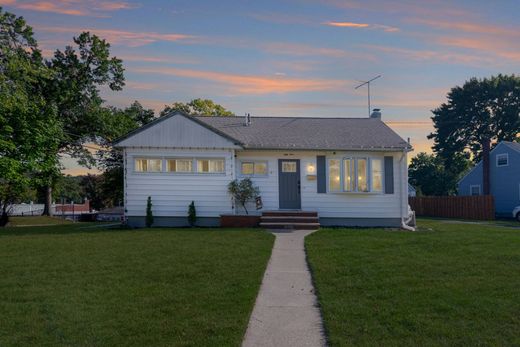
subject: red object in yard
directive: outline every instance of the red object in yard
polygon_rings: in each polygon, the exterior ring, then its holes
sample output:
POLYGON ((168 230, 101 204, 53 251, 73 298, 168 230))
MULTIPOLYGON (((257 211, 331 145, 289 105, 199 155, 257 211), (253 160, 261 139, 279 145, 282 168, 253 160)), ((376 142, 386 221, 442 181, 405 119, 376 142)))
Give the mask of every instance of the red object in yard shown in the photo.
POLYGON ((86 201, 82 204, 66 204, 60 205, 62 204, 56 204, 55 207, 55 214, 70 213, 74 212, 75 214, 79 214, 83 213, 90 212, 90 204, 89 200, 84 200, 86 201))

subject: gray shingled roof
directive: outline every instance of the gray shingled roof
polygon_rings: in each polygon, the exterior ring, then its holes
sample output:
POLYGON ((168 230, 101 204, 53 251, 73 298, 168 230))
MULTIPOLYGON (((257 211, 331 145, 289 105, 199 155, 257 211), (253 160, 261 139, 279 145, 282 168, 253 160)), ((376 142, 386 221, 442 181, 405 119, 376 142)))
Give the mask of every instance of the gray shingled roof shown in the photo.
POLYGON ((253 149, 293 149, 324 150, 354 150, 365 149, 369 150, 384 149, 411 149, 410 145, 379 119, 367 118, 318 118, 296 117, 252 117, 251 126, 244 126, 244 117, 217 117, 195 116, 194 119, 238 141, 244 148, 253 149))

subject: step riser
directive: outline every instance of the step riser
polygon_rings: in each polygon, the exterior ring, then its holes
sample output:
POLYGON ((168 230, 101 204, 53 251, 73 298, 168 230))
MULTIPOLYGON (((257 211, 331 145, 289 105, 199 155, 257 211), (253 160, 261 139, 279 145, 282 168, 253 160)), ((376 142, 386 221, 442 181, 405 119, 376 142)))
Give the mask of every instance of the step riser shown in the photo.
POLYGON ((319 223, 319 218, 315 217, 308 217, 302 218, 292 217, 294 218, 288 217, 276 217, 264 216, 266 217, 261 217, 261 222, 270 223, 319 223))
POLYGON ((264 212, 263 211, 262 216, 269 217, 318 217, 318 213, 316 212, 285 212, 281 211, 279 212, 273 211, 275 212, 264 212))
POLYGON ((268 226, 262 224, 264 223, 260 223, 260 227, 263 227, 269 229, 285 229, 292 230, 296 229, 301 230, 312 230, 319 229, 319 224, 318 226, 310 224, 308 225, 302 225, 294 226, 296 225, 276 224, 271 224, 270 222, 268 226))

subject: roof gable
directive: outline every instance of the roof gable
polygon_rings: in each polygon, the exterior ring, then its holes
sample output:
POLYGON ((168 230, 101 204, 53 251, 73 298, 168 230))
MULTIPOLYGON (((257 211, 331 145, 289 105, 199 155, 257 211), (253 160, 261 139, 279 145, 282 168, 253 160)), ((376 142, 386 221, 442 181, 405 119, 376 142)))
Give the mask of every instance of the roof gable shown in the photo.
POLYGON ((235 140, 198 121, 192 117, 179 113, 175 113, 162 117, 130 133, 117 141, 114 145, 118 147, 168 147, 201 148, 240 148, 239 143, 235 140))

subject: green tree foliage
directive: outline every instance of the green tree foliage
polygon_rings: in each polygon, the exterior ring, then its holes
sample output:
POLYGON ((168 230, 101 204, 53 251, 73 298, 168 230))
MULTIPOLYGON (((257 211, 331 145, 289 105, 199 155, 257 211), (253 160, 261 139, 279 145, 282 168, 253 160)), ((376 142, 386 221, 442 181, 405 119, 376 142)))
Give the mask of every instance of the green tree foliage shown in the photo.
POLYGON ((145 222, 147 228, 148 226, 148 228, 152 226, 154 222, 154 219, 152 209, 152 201, 150 195, 147 199, 146 213, 145 222))
POLYGON ((457 184, 458 180, 467 172, 471 165, 471 161, 461 154, 457 154, 452 158, 450 168, 446 167, 444 160, 439 156, 422 152, 412 159, 409 168, 409 179, 411 184, 418 189, 418 194, 429 196, 432 195, 440 196, 456 194, 457 184))
POLYGON ((520 132, 520 78, 515 76, 499 75, 482 79, 472 78, 461 87, 454 87, 448 94, 448 101, 433 111, 434 132, 427 137, 434 140, 433 150, 442 158, 445 164, 451 171, 455 170, 457 164, 452 161, 456 154, 470 153, 475 161, 483 160, 483 178, 484 194, 490 194, 489 153, 492 146, 501 141, 516 141, 520 132))
POLYGON ((45 155, 48 150, 57 150, 60 141, 63 136, 60 125, 56 117, 56 109, 53 103, 46 100, 45 87, 54 77, 53 71, 45 65, 31 29, 22 18, 3 11, 0 6, 0 206, 1 212, 0 225, 5 225, 8 220, 7 214, 9 205, 20 200, 30 187, 39 183, 41 175, 57 175, 59 167, 57 157, 51 158, 45 155))
POLYGON ((255 197, 259 195, 259 188, 255 186, 250 178, 244 178, 246 179, 239 180, 235 179, 228 184, 228 192, 236 202, 240 203, 244 209, 247 215, 248 211, 246 206, 247 202, 252 201, 255 197))
MULTIPOLYGON (((51 100, 56 106, 63 134, 57 150, 48 149, 47 158, 59 158, 63 154, 67 154, 74 158, 78 159, 79 163, 89 167, 95 164, 95 159, 92 153, 85 147, 85 143, 102 143, 106 135, 114 131, 110 128, 116 123, 107 121, 107 116, 111 114, 104 108, 99 88, 105 86, 114 91, 121 90, 124 85, 124 79, 122 61, 115 57, 110 57, 110 44, 104 40, 88 32, 84 32, 72 39, 76 47, 67 46, 64 51, 57 50, 52 59, 46 62, 47 66, 53 73, 53 80, 47 85, 45 98, 51 100)), ((47 183, 46 211, 50 214, 49 206, 51 202, 52 187, 55 183, 55 178, 51 177, 47 183)))
POLYGON ((489 78, 480 79, 472 78, 461 87, 453 87, 447 96, 448 101, 433 111, 434 132, 428 136, 434 140, 433 150, 449 162, 453 154, 457 153, 470 152, 475 162, 481 159, 483 141, 490 141, 494 143, 501 141, 515 141, 520 133, 520 78, 514 75, 500 75, 489 78))
POLYGON ((165 106, 162 112, 161 110, 160 116, 166 115, 172 112, 181 112, 190 115, 217 116, 234 116, 234 113, 228 110, 222 106, 208 99, 202 99, 199 98, 192 100, 188 103, 176 102, 169 106, 165 106))
POLYGON ((82 184, 82 176, 63 175, 57 179, 55 186, 54 194, 56 198, 59 202, 69 203, 73 201, 76 203, 82 203, 86 195, 84 187, 82 184))
POLYGON ((194 201, 193 201, 189 204, 188 211, 188 221, 190 225, 191 226, 193 227, 195 225, 197 217, 196 212, 194 201))

